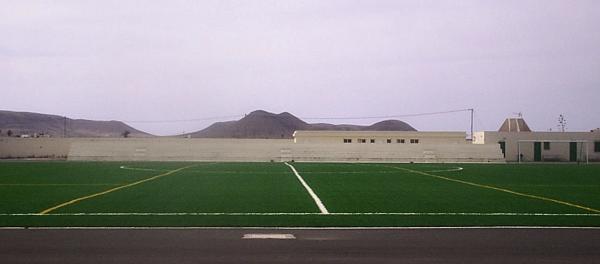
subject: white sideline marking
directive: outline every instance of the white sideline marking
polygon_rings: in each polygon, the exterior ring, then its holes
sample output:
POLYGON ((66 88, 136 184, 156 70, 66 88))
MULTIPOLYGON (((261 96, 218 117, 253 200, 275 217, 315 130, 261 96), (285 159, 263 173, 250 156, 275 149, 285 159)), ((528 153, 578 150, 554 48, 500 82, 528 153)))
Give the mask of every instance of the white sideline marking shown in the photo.
POLYGON ((74 183, 33 183, 29 184, 25 183, 21 184, 17 183, 11 184, 12 183, 8 183, 6 184, 0 184, 0 186, 52 186, 115 186, 122 185, 122 183, 88 183, 90 184, 82 183, 80 184, 74 183))
POLYGON ((437 170, 425 171, 426 172, 450 172, 457 171, 461 171, 464 169, 461 167, 458 167, 454 168, 441 170, 437 170))
MULTIPOLYGON (((304 212, 255 213, 249 212, 228 213, 222 212, 185 212, 181 213, 175 212, 165 212, 161 213, 145 212, 125 212, 121 213, 117 212, 111 213, 53 213, 49 214, 31 213, 2 213, 0 216, 307 216, 316 215, 314 216, 324 215, 324 213, 304 212)), ((475 212, 367 212, 359 213, 345 212, 337 213, 327 213, 326 215, 337 216, 379 216, 377 215, 388 216, 555 216, 576 217, 580 216, 591 217, 600 217, 600 214, 570 213, 563 214, 561 213, 522 213, 500 212, 481 213, 475 212)))
POLYGON ((291 169, 301 183, 302 184, 313 199, 317 205, 322 214, 329 214, 329 212, 324 205, 320 199, 314 192, 311 188, 304 180, 294 167, 286 162, 285 163, 286 165, 291 168, 291 169))
POLYGON ((145 171, 167 171, 165 170, 150 169, 144 168, 137 168, 125 166, 121 166, 118 168, 128 170, 145 171))
POLYGON ((296 237, 292 234, 244 234, 242 238, 243 239, 296 239, 296 237))

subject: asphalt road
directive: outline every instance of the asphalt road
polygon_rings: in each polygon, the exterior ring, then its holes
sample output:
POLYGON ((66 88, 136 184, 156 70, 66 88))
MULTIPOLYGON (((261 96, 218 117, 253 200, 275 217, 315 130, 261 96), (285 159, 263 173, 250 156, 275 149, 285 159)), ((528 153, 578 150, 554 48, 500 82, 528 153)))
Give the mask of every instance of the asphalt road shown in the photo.
POLYGON ((410 229, 388 230, 308 230, 212 229, 90 230, 62 230, 28 229, 24 230, 0 230, 0 263, 600 263, 600 229, 410 229), (241 239, 246 234, 292 234, 296 239, 241 239))

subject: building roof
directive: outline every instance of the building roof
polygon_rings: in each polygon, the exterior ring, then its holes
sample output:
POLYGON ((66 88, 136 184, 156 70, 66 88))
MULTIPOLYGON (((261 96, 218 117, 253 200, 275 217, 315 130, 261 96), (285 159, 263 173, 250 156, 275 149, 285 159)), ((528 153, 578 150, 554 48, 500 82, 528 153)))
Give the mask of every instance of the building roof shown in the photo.
POLYGON ((524 119, 519 117, 520 118, 507 118, 501 126, 498 131, 501 132, 532 132, 528 125, 527 124, 524 119))

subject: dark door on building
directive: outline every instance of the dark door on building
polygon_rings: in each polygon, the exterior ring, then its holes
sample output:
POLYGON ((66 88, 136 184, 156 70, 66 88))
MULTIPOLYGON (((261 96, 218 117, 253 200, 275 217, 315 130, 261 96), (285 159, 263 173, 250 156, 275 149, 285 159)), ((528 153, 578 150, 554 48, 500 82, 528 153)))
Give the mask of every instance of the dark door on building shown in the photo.
POLYGON ((506 155, 506 142, 502 141, 501 141, 497 143, 501 144, 500 145, 501 150, 504 157, 505 159, 506 155))
POLYGON ((570 147, 569 150, 570 158, 568 159, 572 162, 578 161, 577 160, 577 142, 570 142, 569 147, 570 147))
POLYGON ((542 160, 541 149, 541 142, 534 142, 534 161, 540 161, 542 160))

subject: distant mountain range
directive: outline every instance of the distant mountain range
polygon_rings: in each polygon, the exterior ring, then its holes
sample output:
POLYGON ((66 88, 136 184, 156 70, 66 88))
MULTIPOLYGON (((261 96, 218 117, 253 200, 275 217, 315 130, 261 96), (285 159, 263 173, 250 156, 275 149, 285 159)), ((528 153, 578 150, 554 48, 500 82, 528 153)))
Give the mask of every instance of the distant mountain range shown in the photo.
POLYGON ((323 123, 309 124, 287 112, 276 114, 258 110, 247 115, 243 118, 237 121, 217 122, 202 130, 187 134, 192 137, 205 138, 292 138, 293 131, 300 130, 327 130, 350 131, 417 131, 413 127, 406 123, 398 120, 388 120, 379 122, 369 126, 351 125, 336 125, 323 123))
MULTIPOLYGON (((285 112, 278 114, 257 110, 236 121, 217 122, 202 130, 178 136, 187 136, 195 138, 265 138, 276 139, 281 138, 290 139, 295 130, 327 130, 350 131, 417 131, 407 123, 397 120, 385 120, 369 126, 351 125, 347 124, 337 125, 322 123, 309 124, 289 113, 285 112)), ((0 111, 0 135, 5 136, 10 129, 12 136, 24 134, 30 135, 43 134, 55 137, 62 137, 66 129, 67 136, 72 137, 122 137, 127 130, 129 137, 152 137, 153 135, 136 129, 120 121, 98 121, 66 118, 61 116, 36 113, 22 112, 0 111)))
POLYGON ((120 121, 99 121, 80 119, 72 119, 61 116, 36 113, 4 111, 0 111, 0 135, 7 136, 9 132, 12 136, 27 135, 45 135, 53 137, 62 137, 65 133, 69 137, 123 137, 124 133, 128 132, 128 137, 151 137, 152 135, 134 128, 120 121))

